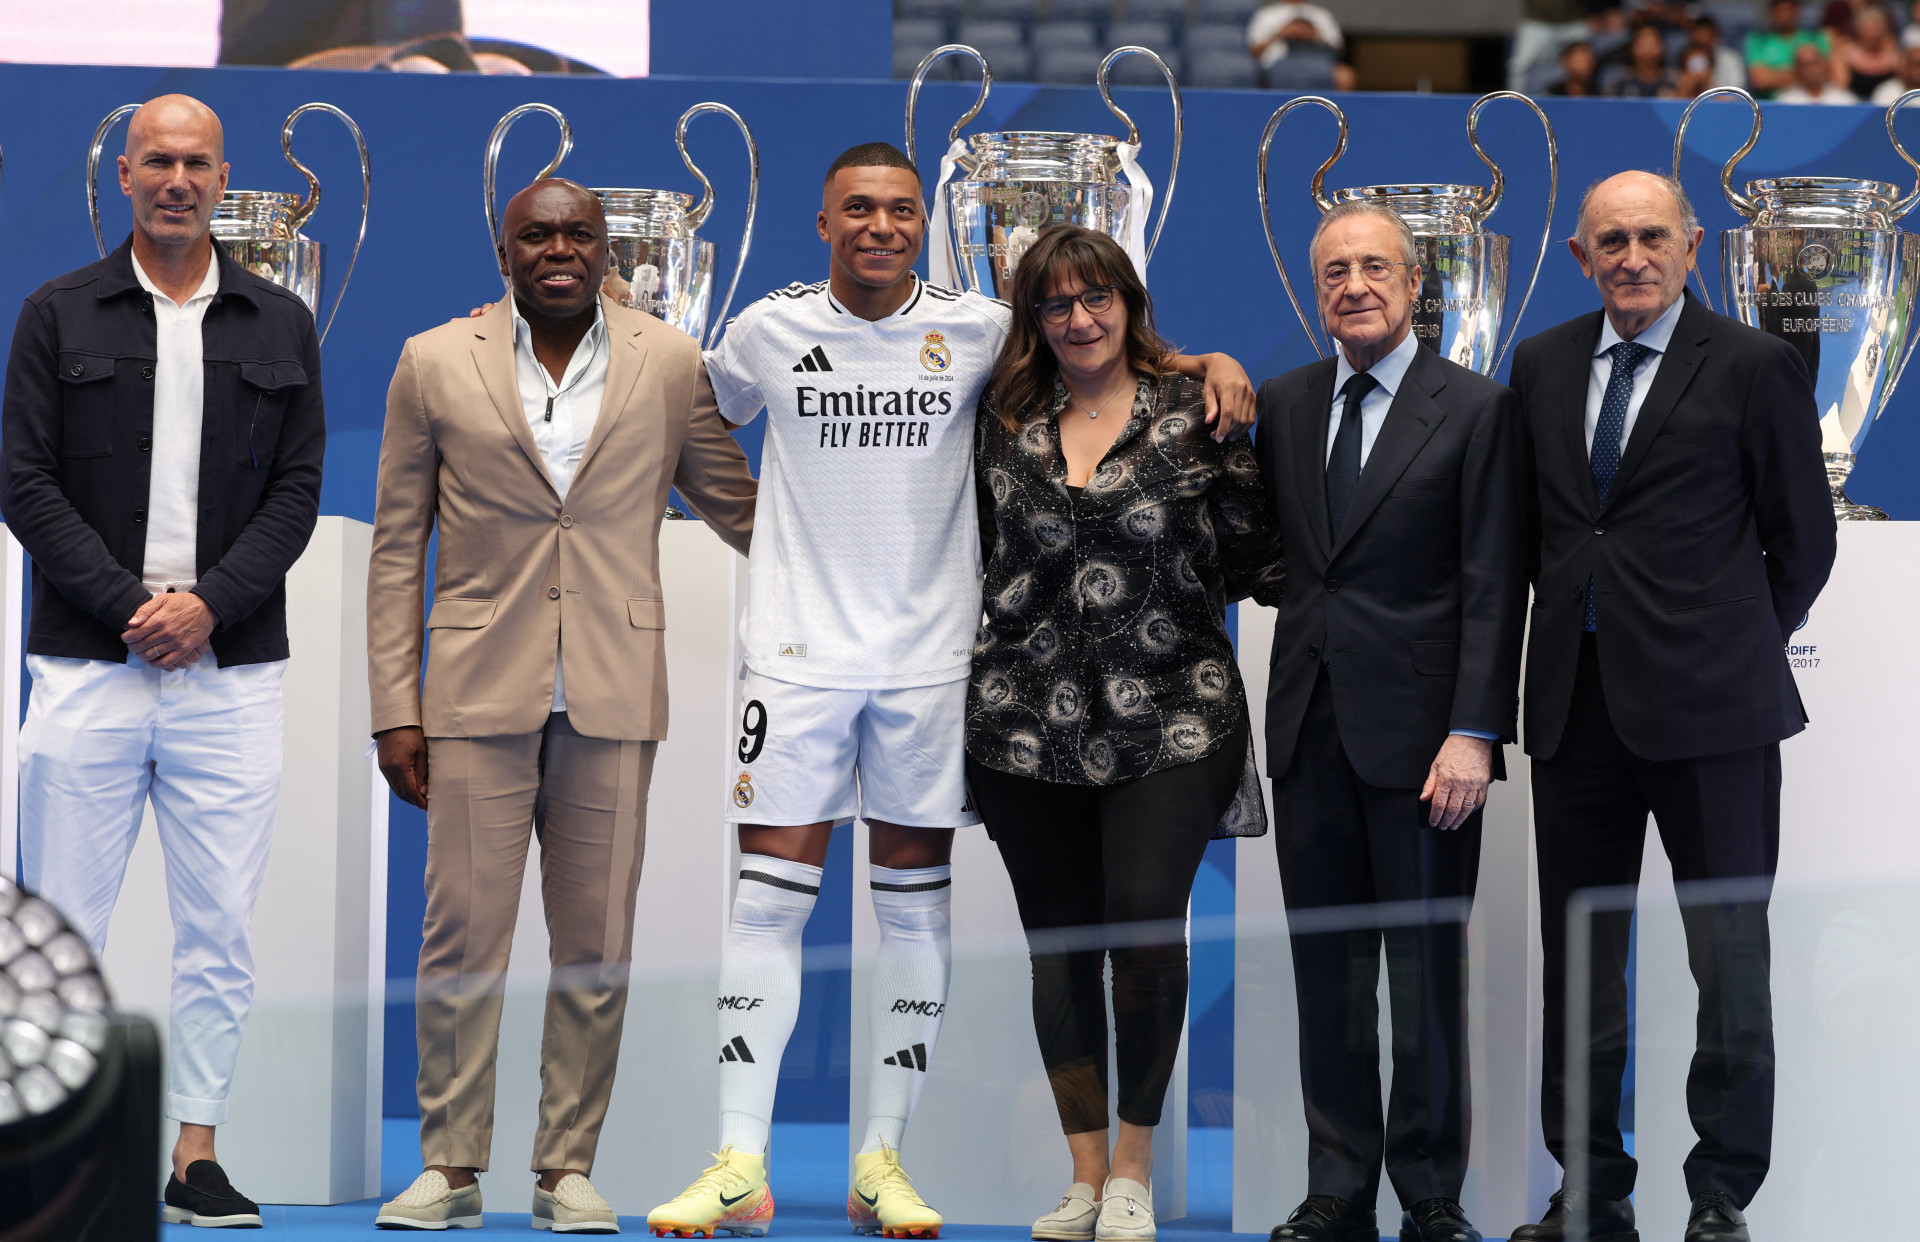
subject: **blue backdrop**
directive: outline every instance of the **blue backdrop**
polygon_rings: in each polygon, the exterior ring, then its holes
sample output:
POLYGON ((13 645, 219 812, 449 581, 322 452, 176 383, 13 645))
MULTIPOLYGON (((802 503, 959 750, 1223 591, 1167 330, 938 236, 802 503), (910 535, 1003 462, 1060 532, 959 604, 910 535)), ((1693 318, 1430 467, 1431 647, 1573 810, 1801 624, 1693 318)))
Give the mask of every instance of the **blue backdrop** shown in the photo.
MULTIPOLYGON (((591 185, 695 189, 671 143, 675 119, 689 104, 713 98, 737 108, 756 130, 763 162, 760 224, 741 284, 743 297, 827 275, 826 251, 813 232, 823 170, 835 155, 854 142, 901 139, 905 83, 886 81, 429 77, 239 69, 198 70, 0 66, 0 136, 7 176, 0 202, 0 304, 10 306, 49 277, 94 259, 83 194, 85 146, 98 119, 116 105, 178 90, 203 98, 224 117, 233 188, 295 189, 300 181, 278 155, 278 128, 292 107, 315 98, 343 106, 366 130, 376 179, 367 244, 324 353, 330 434, 322 511, 370 521, 384 392, 403 339, 500 293, 479 199, 481 154, 490 128, 504 111, 529 99, 554 103, 573 120, 577 145, 564 173, 591 185)), ((1169 225, 1149 273, 1162 332, 1189 351, 1223 350, 1239 357, 1258 380, 1313 360, 1313 350, 1285 301, 1263 240, 1253 185, 1255 147, 1268 115, 1284 98, 1267 92, 1189 92, 1187 143, 1169 225)), ((1564 246, 1583 187, 1622 167, 1666 168, 1681 105, 1661 101, 1546 101, 1562 150, 1561 195, 1546 261, 1523 336, 1598 305, 1564 246)), ((1466 96, 1346 96, 1353 150, 1328 178, 1331 185, 1488 180, 1465 139, 1466 96)), ((1770 107, 1760 145, 1740 170, 1743 177, 1822 173, 1902 181, 1877 109, 1770 107)), ((1509 194, 1490 226, 1513 237, 1516 306, 1543 220, 1547 160, 1536 120, 1519 105, 1499 104, 1483 116, 1483 141, 1509 174, 1509 194)), ((790 1058, 785 1120, 844 1117, 846 1060, 844 975, 810 988, 802 1027, 818 1033, 790 1058)), ((1231 946, 1197 947, 1194 1004, 1195 1122, 1228 1120, 1231 946)), ((1899 518, 1920 517, 1920 429, 1911 424, 1920 379, 1904 389, 1870 439, 1849 491, 1899 518)), ((1301 110, 1282 128, 1273 163, 1276 230, 1299 265, 1314 217, 1305 181, 1334 143, 1333 121, 1318 110, 1301 110)), ((328 197, 307 231, 327 243, 330 298, 355 228, 357 166, 348 136, 314 117, 299 131, 299 153, 322 177, 328 197)), ((1000 85, 972 129, 1114 130, 1092 89, 1000 85)), ((1717 104, 1697 116, 1684 173, 1709 232, 1708 268, 1718 290, 1717 231, 1739 223, 1716 191, 1720 160, 1745 138, 1746 110, 1717 104)), ((419 815, 396 803, 390 864, 389 974, 409 979, 418 945, 424 836, 419 815)), ((692 133, 696 153, 721 198, 703 233, 720 243, 722 273, 731 272, 745 200, 745 162, 736 133, 720 118, 702 118, 692 133)), ((972 85, 930 84, 921 96, 922 173, 933 176, 949 124, 972 101, 972 85)), ((1164 192, 1171 110, 1159 91, 1117 91, 1145 134, 1144 166, 1164 192)), ((389 1010, 389 1110, 411 1112, 412 1021, 406 1005, 389 1010)), ((551 155, 553 131, 535 118, 511 135, 501 184, 520 185, 551 155)), ((1231 910, 1232 853, 1216 851, 1196 893, 1196 915, 1231 910)), ((811 944, 846 943, 849 925, 844 891, 808 932, 811 944)), ((129 214, 108 176, 105 218, 110 245, 125 235, 129 214)), ((762 427, 756 421, 739 437, 756 463, 762 427)), ((852 866, 841 842, 834 871, 852 866)))

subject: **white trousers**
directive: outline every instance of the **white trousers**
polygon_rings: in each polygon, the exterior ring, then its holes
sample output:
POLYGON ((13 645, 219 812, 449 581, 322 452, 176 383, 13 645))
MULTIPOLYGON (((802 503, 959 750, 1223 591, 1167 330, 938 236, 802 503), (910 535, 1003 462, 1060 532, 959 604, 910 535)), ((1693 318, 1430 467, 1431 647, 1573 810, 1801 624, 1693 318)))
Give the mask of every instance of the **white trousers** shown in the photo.
POLYGON ((164 673, 135 660, 123 663, 28 655, 32 689, 20 740, 20 838, 24 882, 56 907, 100 955, 148 799, 154 804, 174 931, 166 1115, 177 1121, 217 1126, 227 1119, 227 1095, 255 985, 249 923, 267 862, 282 765, 282 661, 220 669, 210 654, 185 669, 164 673))

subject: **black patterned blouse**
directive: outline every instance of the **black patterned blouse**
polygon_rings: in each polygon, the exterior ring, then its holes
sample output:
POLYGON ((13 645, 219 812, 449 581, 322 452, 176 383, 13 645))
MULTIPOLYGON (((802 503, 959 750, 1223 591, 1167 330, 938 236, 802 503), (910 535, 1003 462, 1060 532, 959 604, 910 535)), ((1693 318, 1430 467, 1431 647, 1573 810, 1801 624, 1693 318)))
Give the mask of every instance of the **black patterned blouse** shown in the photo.
POLYGON ((1210 437, 1200 382, 1169 376, 1140 382, 1128 423, 1083 489, 1070 489, 1057 426, 1068 392, 1058 383, 1048 413, 1009 433, 987 399, 979 405, 975 463, 983 543, 985 622, 976 639, 968 704, 967 749, 975 760, 994 769, 1065 784, 1108 786, 1205 757, 1245 731, 1248 705, 1223 615, 1227 603, 1248 596, 1277 604, 1285 583, 1278 535, 1268 515, 1257 458, 1247 440, 1218 444, 1210 437))

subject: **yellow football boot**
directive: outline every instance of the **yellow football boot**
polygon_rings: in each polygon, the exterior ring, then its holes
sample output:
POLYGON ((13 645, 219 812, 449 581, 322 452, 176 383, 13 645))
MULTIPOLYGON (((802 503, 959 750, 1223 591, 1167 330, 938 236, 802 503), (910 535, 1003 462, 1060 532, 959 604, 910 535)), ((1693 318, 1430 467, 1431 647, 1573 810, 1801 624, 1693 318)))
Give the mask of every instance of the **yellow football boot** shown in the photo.
POLYGON ((887 1238, 937 1239, 943 1222, 941 1215, 924 1202, 901 1167, 897 1150, 884 1145, 880 1151, 856 1154, 854 1164, 855 1178, 847 1203, 848 1219, 856 1233, 880 1235, 887 1238))
POLYGON ((716 1232, 744 1237, 766 1235, 774 1215, 774 1202, 767 1180, 765 1156, 738 1153, 729 1145, 713 1155, 716 1162, 676 1198, 654 1209, 647 1217, 648 1230, 654 1237, 713 1237, 716 1232))

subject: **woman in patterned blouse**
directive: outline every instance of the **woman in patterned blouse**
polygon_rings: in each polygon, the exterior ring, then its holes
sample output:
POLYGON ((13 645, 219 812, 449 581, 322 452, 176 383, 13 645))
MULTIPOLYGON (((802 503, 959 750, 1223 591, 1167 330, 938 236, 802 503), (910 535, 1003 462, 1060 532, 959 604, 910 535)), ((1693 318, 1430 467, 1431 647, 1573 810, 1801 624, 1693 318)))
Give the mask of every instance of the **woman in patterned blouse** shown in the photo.
POLYGON ((1223 617, 1226 604, 1249 594, 1274 604, 1285 585, 1279 546, 1268 521, 1257 460, 1246 441, 1218 444, 1207 434, 1202 387, 1169 371, 1170 351, 1154 331, 1149 296, 1123 249, 1103 233, 1062 225, 1043 231, 1014 273, 1011 330, 979 412, 975 462, 983 540, 986 620, 976 643, 968 707, 968 777, 985 822, 1008 867, 1031 948, 1035 1028, 1075 1165, 1075 1184, 1056 1211, 1035 1224, 1035 1237, 1090 1237, 1099 1213, 1101 1237, 1151 1238, 1151 1142, 1181 1037, 1188 983, 1184 920, 1190 889, 1209 838, 1265 832, 1250 750, 1246 698, 1223 617), (1106 1003, 1102 968, 1110 937, 1121 1131, 1109 1160, 1106 1003))

